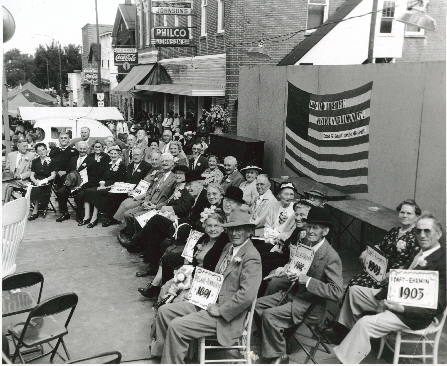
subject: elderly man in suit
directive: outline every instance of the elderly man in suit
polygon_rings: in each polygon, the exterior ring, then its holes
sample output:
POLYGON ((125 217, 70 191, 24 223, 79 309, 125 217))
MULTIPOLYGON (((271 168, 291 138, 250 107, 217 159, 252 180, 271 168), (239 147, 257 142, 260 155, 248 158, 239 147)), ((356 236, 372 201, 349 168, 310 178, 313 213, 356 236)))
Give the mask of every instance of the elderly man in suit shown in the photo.
POLYGON ((132 157, 133 150, 136 144, 136 137, 131 134, 127 136, 126 143, 126 147, 124 148, 122 153, 124 162, 127 167, 133 160, 133 155, 132 157))
POLYGON ((70 143, 70 146, 75 146, 78 142, 83 141, 84 141, 88 144, 89 148, 88 153, 92 152, 92 148, 96 140, 97 139, 91 138, 90 137, 90 129, 87 127, 82 127, 80 132, 80 136, 81 137, 72 139, 70 143))
MULTIPOLYGON (((126 175, 125 182, 137 185, 148 173, 151 169, 151 165, 144 160, 144 150, 139 147, 135 147, 132 151, 132 163, 129 164, 126 169, 126 175)), ((113 216, 119 207, 122 202, 128 197, 128 194, 122 193, 108 193, 106 201, 106 212, 104 212, 106 218, 102 225, 103 227, 107 227, 115 224, 119 224, 120 222, 114 219, 113 216)))
POLYGON ((159 148, 162 153, 169 153, 170 145, 172 141, 172 131, 168 129, 165 129, 162 134, 162 139, 159 143, 159 148))
POLYGON ((342 263, 340 257, 325 238, 332 224, 329 212, 323 208, 315 207, 310 210, 307 218, 306 237, 303 244, 312 248, 314 256, 307 274, 300 274, 292 273, 288 274, 288 279, 293 283, 287 293, 281 292, 259 298, 256 307, 257 318, 260 322, 262 337, 262 353, 265 363, 282 363, 287 358, 286 351, 286 341, 284 335, 284 330, 300 322, 309 306, 314 303, 315 307, 308 320, 318 320, 325 314, 326 300, 339 301, 343 293, 342 263))
POLYGON ((28 152, 28 143, 24 140, 17 142, 18 151, 9 152, 6 158, 5 172, 4 177, 9 179, 3 183, 3 202, 5 203, 9 201, 13 192, 16 190, 22 190, 26 187, 27 181, 29 181, 31 173, 31 163, 34 157, 34 153, 28 152))
POLYGON ((277 200, 270 189, 271 185, 269 178, 266 174, 260 174, 256 179, 256 189, 259 195, 255 201, 252 207, 251 212, 252 210, 251 222, 255 225, 257 229, 263 229, 265 225, 266 218, 269 211, 273 204, 277 202, 277 200))
POLYGON ((119 242, 124 245, 128 244, 135 233, 142 229, 135 218, 151 210, 156 209, 157 205, 163 205, 173 193, 176 183, 176 177, 172 170, 174 166, 174 159, 172 155, 168 153, 161 155, 161 170, 155 178, 153 184, 147 192, 143 202, 139 206, 124 212, 125 228, 119 232, 118 238, 119 242))
POLYGON ((224 249, 214 271, 222 274, 224 279, 216 304, 210 304, 206 310, 201 310, 188 302, 182 302, 167 304, 160 307, 156 320, 156 341, 151 349, 151 356, 161 356, 161 363, 172 364, 183 363, 191 341, 206 336, 216 336, 220 345, 225 346, 234 345, 242 335, 246 315, 252 303, 255 299, 261 280, 261 261, 259 255, 250 240, 253 230, 248 211, 236 210, 230 217, 230 221, 225 224, 231 241, 224 249))
MULTIPOLYGON (((78 173, 87 168, 87 159, 89 147, 88 143, 85 141, 79 141, 77 144, 76 154, 70 154, 72 155, 70 159, 64 163, 64 167, 66 173, 74 172, 74 171, 78 172, 78 173)), ((70 182, 66 180, 67 174, 65 174, 63 180, 60 185, 56 189, 56 194, 59 205, 59 210, 61 214, 56 220, 56 222, 62 222, 66 220, 70 219, 70 215, 68 211, 68 207, 67 203, 71 192, 74 187, 70 186, 70 182)), ((79 219, 81 215, 82 207, 77 207, 77 219, 79 219)))
POLYGON ((192 156, 189 161, 189 167, 191 171, 201 174, 208 168, 208 161, 202 154, 202 147, 201 143, 196 143, 192 145, 192 156))
MULTIPOLYGON (((124 214, 129 210, 137 207, 141 205, 146 195, 146 193, 133 197, 126 198, 120 205, 114 214, 113 219, 119 222, 123 222, 124 218, 124 214)), ((148 191, 153 184, 154 180, 161 171, 161 154, 158 152, 153 152, 150 157, 149 164, 151 165, 151 169, 143 179, 149 183, 148 191)))
POLYGON ((225 192, 229 186, 239 187, 244 180, 244 178, 237 168, 238 163, 236 158, 232 156, 227 156, 224 160, 224 169, 225 173, 221 184, 225 192))
POLYGON ((420 250, 410 265, 409 269, 429 271, 435 271, 439 272, 438 295, 438 305, 436 309, 431 309, 406 306, 386 300, 388 288, 375 289, 359 286, 353 286, 349 288, 348 293, 344 300, 339 317, 339 323, 350 330, 340 344, 333 349, 336 356, 342 363, 359 364, 369 353, 371 349, 371 338, 381 338, 391 332, 402 330, 417 330, 424 329, 433 322, 435 318, 440 319, 446 306, 446 253, 439 241, 442 236, 442 225, 432 214, 426 213, 420 216, 416 224, 416 236, 420 250), (375 312, 378 314, 361 316, 366 312, 375 312))

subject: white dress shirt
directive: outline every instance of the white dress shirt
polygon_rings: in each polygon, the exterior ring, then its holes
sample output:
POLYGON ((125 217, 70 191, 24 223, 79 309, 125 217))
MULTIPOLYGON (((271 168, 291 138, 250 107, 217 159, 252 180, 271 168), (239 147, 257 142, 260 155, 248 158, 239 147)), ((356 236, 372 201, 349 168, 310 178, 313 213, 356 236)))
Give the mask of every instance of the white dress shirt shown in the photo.
POLYGON ((76 169, 80 169, 79 168, 83 163, 87 156, 87 155, 83 156, 80 156, 77 158, 76 169))

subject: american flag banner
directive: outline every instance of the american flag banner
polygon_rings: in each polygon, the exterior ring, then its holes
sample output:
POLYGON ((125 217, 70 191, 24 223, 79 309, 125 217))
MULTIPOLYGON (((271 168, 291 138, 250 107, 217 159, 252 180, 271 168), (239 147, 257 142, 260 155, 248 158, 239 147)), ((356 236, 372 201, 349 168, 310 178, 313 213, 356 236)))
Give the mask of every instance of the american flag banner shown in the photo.
POLYGON ((285 135, 285 162, 287 166, 299 174, 303 174, 319 182, 347 193, 363 193, 368 192, 367 180, 368 176, 370 102, 373 82, 368 83, 355 89, 333 94, 320 95, 309 93, 298 88, 289 82, 288 87, 287 113, 285 135))

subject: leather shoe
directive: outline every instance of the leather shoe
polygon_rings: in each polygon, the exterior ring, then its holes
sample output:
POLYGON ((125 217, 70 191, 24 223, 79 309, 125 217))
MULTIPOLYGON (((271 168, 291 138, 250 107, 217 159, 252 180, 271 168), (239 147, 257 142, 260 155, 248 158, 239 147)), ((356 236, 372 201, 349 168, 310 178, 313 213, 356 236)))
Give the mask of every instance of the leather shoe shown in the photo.
POLYGON ((90 223, 90 219, 86 219, 88 220, 81 220, 78 224, 78 226, 82 226, 86 225, 90 223))
POLYGON ((87 225, 87 228, 92 228, 96 226, 98 224, 99 220, 97 218, 95 221, 91 222, 87 225))
POLYGON ((62 222, 66 220, 69 220, 70 219, 70 215, 67 213, 65 213, 63 214, 55 220, 57 221, 55 222, 62 222))
POLYGON ((125 247, 129 245, 131 241, 129 237, 122 232, 120 232, 117 237, 118 240, 121 245, 125 247))
POLYGON ((120 222, 112 218, 113 219, 108 219, 104 222, 102 223, 102 227, 107 227, 112 225, 116 225, 120 223, 120 222))
POLYGON ((131 239, 129 245, 126 245, 125 247, 129 253, 138 253, 142 251, 142 248, 140 246, 136 245, 134 245, 132 241, 131 239))
POLYGON ((275 364, 289 364, 289 359, 288 355, 282 355, 273 362, 275 364))
POLYGON ((335 323, 332 328, 327 328, 321 331, 321 334, 332 344, 339 345, 345 337, 349 331, 350 330, 341 324, 337 323, 335 323))
POLYGON ((145 288, 138 288, 138 292, 143 296, 149 298, 157 298, 160 292, 160 286, 155 286, 151 284, 153 283, 149 283, 145 288))
POLYGON ((32 221, 38 218, 39 215, 37 214, 33 214, 28 217, 28 221, 32 221))

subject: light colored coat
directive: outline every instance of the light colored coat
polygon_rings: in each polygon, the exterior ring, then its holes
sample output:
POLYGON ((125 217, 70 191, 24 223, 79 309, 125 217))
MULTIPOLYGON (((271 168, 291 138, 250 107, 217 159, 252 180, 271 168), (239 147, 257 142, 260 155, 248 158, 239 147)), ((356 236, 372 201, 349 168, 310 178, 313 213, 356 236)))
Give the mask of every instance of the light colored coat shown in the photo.
POLYGON ((289 297, 292 302, 292 317, 296 323, 302 316, 303 303, 307 305, 314 303, 319 304, 312 313, 312 317, 318 318, 324 315, 326 300, 331 300, 337 302, 341 300, 343 293, 343 287, 342 264, 341 260, 338 254, 332 247, 326 239, 316 253, 307 274, 311 278, 307 287, 304 285, 299 285, 297 290, 290 293, 289 297))
POLYGON ((291 202, 290 206, 286 209, 284 209, 279 201, 277 201, 271 205, 267 213, 266 217, 265 226, 266 228, 275 229, 280 232, 280 239, 284 241, 290 237, 296 226, 293 208, 293 204, 291 202), (289 213, 287 220, 282 224, 277 225, 278 218, 280 214, 283 210, 287 210, 289 213))
MULTIPOLYGON (((254 299, 256 299, 258 290, 262 280, 262 268, 261 259, 259 253, 250 240, 237 252, 235 257, 229 264, 223 273, 224 279, 217 302, 221 316, 217 319, 217 338, 220 345, 227 346, 233 345, 237 339, 241 336, 246 315, 254 299), (237 257, 241 258, 240 262, 234 261, 237 257)), ((221 263, 230 249, 230 243, 225 247, 215 268, 220 268, 221 263)))
POLYGON ((17 160, 18 151, 14 151, 7 154, 5 170, 9 170, 10 173, 20 176, 23 179, 28 179, 31 174, 31 165, 32 161, 35 157, 33 153, 29 152, 25 154, 24 153, 24 157, 18 166, 16 166, 17 160))
POLYGON ((172 194, 175 188, 176 182, 176 178, 175 174, 171 172, 164 182, 160 182, 163 178, 166 172, 161 172, 156 175, 151 186, 148 190, 145 197, 144 202, 150 202, 155 205, 164 205, 172 194))
POLYGON ((265 225, 266 219, 270 209, 274 204, 278 202, 273 194, 269 188, 262 196, 257 198, 252 207, 251 212, 252 212, 251 221, 257 228, 263 228, 265 225))

